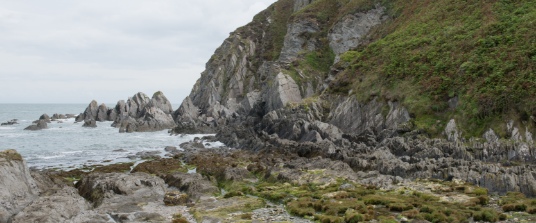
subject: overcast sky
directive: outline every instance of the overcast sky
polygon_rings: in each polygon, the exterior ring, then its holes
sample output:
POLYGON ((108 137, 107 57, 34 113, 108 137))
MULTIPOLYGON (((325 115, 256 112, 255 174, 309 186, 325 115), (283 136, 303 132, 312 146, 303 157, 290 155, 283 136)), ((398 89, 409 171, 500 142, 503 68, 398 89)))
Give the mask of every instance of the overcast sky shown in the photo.
POLYGON ((233 30, 250 22, 254 15, 266 8, 276 0, 199 0, 193 1, 179 0, 100 0, 84 1, 62 0, 0 0, 0 103, 88 103, 93 99, 100 103, 114 103, 121 99, 125 100, 137 92, 141 91, 151 96, 156 91, 161 90, 173 104, 178 104, 188 95, 207 62, 215 50, 233 30))

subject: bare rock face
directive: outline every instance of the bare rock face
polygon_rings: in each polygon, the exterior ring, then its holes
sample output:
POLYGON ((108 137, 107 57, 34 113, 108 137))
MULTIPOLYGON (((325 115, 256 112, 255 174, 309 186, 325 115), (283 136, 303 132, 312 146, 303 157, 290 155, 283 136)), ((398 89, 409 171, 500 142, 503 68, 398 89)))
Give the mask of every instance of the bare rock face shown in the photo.
POLYGON ((154 93, 152 98, 150 102, 148 103, 147 107, 155 107, 160 109, 161 110, 166 114, 171 114, 173 113, 173 109, 171 103, 165 96, 162 91, 159 91, 154 93))
POLYGON ((358 102, 355 98, 349 97, 343 103, 339 104, 335 110, 330 113, 331 121, 328 123, 335 125, 346 133, 350 133, 359 134, 363 133, 367 128, 371 128, 379 132, 383 129, 383 117, 381 113, 382 108, 384 104, 372 100, 370 103, 366 104, 358 102))
POLYGON ((126 104, 128 105, 129 109, 129 116, 136 118, 138 118, 145 107, 146 104, 149 103, 150 99, 147 95, 141 92, 138 92, 138 93, 128 99, 126 104))
POLYGON ((449 141, 453 142, 457 141, 459 137, 460 137, 459 132, 456 126, 455 120, 453 119, 451 119, 448 123, 445 129, 445 131, 444 133, 447 137, 449 141))
POLYGON ((30 174, 30 172, 26 163, 18 153, 14 150, 5 150, 0 152, 0 222, 7 222, 16 214, 24 208, 39 195, 40 191, 30 174))
POLYGON ((280 72, 275 78, 269 91, 264 92, 265 99, 266 103, 265 110, 267 112, 278 109, 283 108, 287 105, 288 102, 301 102, 302 98, 298 86, 293 79, 289 76, 280 72))
POLYGON ((103 102, 98 108, 96 119, 96 121, 103 122, 108 120, 108 110, 105 104, 103 102))
POLYGON ((167 187, 163 180, 155 176, 152 176, 146 173, 133 173, 129 174, 123 173, 92 173, 82 178, 76 185, 79 191, 80 195, 90 201, 99 212, 106 213, 114 212, 121 213, 130 210, 140 210, 136 203, 145 203, 153 201, 159 201, 163 199, 166 192, 167 187))
POLYGON ((372 9, 365 13, 356 13, 347 15, 338 22, 330 31, 328 38, 330 46, 336 55, 335 64, 340 60, 339 54, 340 55, 351 49, 356 47, 362 43, 362 39, 367 35, 371 28, 379 24, 387 18, 383 16, 385 9, 383 6, 379 6, 375 9, 372 9))
POLYGON ((304 44, 307 40, 301 37, 300 36, 304 33, 315 33, 321 30, 316 24, 309 21, 298 21, 288 27, 287 34, 285 37, 284 44, 279 60, 283 62, 290 63, 295 59, 299 52, 304 50, 303 47, 304 44))
POLYGON ((84 112, 84 120, 97 120, 97 117, 99 108, 98 104, 94 99, 88 106, 84 112))

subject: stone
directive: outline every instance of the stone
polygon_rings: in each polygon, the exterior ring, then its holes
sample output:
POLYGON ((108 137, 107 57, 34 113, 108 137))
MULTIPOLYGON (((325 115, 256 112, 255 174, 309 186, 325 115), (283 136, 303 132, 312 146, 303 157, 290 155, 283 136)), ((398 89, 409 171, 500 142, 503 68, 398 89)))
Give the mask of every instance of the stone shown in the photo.
POLYGON ((241 181, 245 178, 249 178, 250 174, 248 170, 244 168, 236 167, 226 167, 223 173, 224 177, 225 180, 232 181, 241 181))
POLYGON ((74 187, 65 186, 60 190, 50 195, 40 197, 32 202, 31 204, 13 218, 13 223, 40 222, 68 222, 75 216, 90 209, 91 207, 78 193, 78 192, 74 187))
POLYGON ((44 115, 40 116, 39 120, 45 120, 46 123, 51 123, 50 118, 47 114, 42 114, 44 115))
POLYGON ((340 55, 353 48, 355 48, 364 42, 363 38, 369 33, 370 29, 382 23, 387 18, 382 15, 384 15, 385 7, 381 6, 377 6, 377 7, 366 12, 360 12, 353 14, 349 14, 345 16, 333 26, 328 35, 329 44, 331 48, 336 55, 335 64, 340 60, 340 55))
POLYGON ((102 211, 106 213, 114 212, 118 213, 131 212, 126 210, 138 211, 140 210, 136 203, 146 203, 152 201, 161 201, 166 193, 167 187, 164 181, 156 176, 152 176, 146 173, 102 173, 97 172, 84 176, 81 180, 77 182, 76 187, 78 188, 80 195, 90 201, 95 208, 100 212, 102 211))
POLYGON ((108 120, 108 109, 104 103, 98 107, 98 109, 96 119, 96 121, 103 122, 108 120))
POLYGON ((24 130, 28 130, 35 131, 49 128, 47 126, 47 121, 46 123, 45 119, 41 119, 39 120, 38 120, 36 125, 31 125, 25 128, 24 130))
POLYGON ((301 37, 303 33, 315 33, 320 31, 320 28, 315 24, 309 21, 305 20, 306 21, 297 21, 292 24, 288 26, 287 31, 284 42, 284 45, 281 51, 281 55, 280 56, 279 61, 289 63, 295 60, 299 52, 304 50, 303 47, 304 44, 307 40, 301 37))
POLYGON ((179 191, 175 191, 171 192, 167 192, 164 197, 164 202, 166 206, 171 206, 184 205, 189 202, 188 196, 186 194, 182 193, 179 191))
POLYGON ((339 189, 342 190, 355 189, 355 186, 351 184, 347 183, 345 183, 341 185, 339 189))
POLYGON ((216 193, 220 192, 218 188, 213 185, 212 186, 212 182, 197 173, 191 173, 173 172, 175 173, 168 174, 165 178, 166 183, 170 185, 178 188, 182 191, 185 191, 187 195, 193 199, 197 199, 203 195, 209 194, 216 193))
POLYGON ((99 107, 96 101, 94 100, 92 100, 92 101, 88 106, 84 112, 84 120, 97 120, 97 118, 99 107))
POLYGON ((84 121, 84 125, 83 123, 82 127, 86 127, 95 128, 97 127, 96 122, 94 119, 87 119, 84 121))
POLYGON ((453 142, 457 141, 460 136, 454 119, 451 119, 447 124, 447 125, 445 129, 444 133, 447 137, 449 141, 453 142))
POLYGON ((35 199, 36 199, 41 191, 30 174, 30 171, 26 163, 22 158, 21 155, 14 150, 5 150, 0 152, 0 222, 9 222, 12 217, 21 211, 35 199))

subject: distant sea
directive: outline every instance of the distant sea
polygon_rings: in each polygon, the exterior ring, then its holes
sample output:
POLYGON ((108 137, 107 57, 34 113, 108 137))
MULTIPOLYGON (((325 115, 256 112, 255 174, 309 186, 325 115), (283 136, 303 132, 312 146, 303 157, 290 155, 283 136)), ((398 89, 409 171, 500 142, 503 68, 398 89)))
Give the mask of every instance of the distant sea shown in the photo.
MULTIPOLYGON (((20 124, 8 126, 0 126, 0 150, 15 149, 23 156, 29 167, 44 168, 58 167, 68 169, 78 167, 82 165, 107 164, 121 162, 130 162, 126 155, 143 151, 161 151, 160 157, 166 154, 164 150, 165 146, 178 146, 183 143, 205 135, 187 135, 183 137, 169 135, 167 130, 156 132, 128 133, 119 133, 118 129, 110 126, 114 122, 97 122, 97 128, 84 128, 81 123, 74 123, 74 119, 62 120, 63 123, 52 122, 48 124, 48 129, 37 131, 30 131, 22 130, 46 112, 51 118, 53 114, 78 114, 84 111, 88 104, 0 104, 0 124, 17 118, 20 124), (123 149, 129 152, 112 152, 119 149, 123 149), (106 160, 113 160, 110 162, 102 162, 106 160)), ((220 143, 212 143, 213 146, 223 145, 220 143)), ((180 105, 173 105, 174 110, 180 105)))

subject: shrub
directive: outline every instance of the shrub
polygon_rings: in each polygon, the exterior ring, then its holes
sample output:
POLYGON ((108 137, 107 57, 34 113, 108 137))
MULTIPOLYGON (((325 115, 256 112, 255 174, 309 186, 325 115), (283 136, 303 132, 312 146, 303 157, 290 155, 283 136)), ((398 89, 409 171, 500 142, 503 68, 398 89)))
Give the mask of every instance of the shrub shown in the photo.
POLYGON ((233 191, 226 193, 224 196, 224 198, 229 198, 237 196, 244 196, 244 194, 240 191, 233 191))
POLYGON ((420 208, 420 212, 431 213, 432 213, 436 210, 435 209, 429 206, 424 206, 420 208))
POLYGON ((474 220, 477 221, 485 221, 494 222, 498 220, 498 213, 493 210, 489 209, 487 209, 481 212, 478 212, 473 215, 474 220))
POLYGON ((241 215, 241 219, 252 219, 252 213, 245 213, 241 215))
POLYGON ((528 208, 527 211, 529 214, 536 214, 536 208, 528 208))
POLYGON ((516 204, 515 207, 515 211, 518 211, 523 212, 527 210, 527 206, 524 204, 516 204))
POLYGON ((411 219, 415 218, 418 214, 419 216, 419 210, 413 209, 415 210, 411 210, 402 212, 402 216, 404 216, 411 219))
POLYGON ((473 194, 480 195, 487 195, 488 193, 488 189, 484 188, 478 188, 474 190, 473 193, 473 194))
POLYGON ((507 215, 503 213, 499 215, 499 220, 503 221, 507 219, 507 215))
POLYGON ((503 211, 508 212, 515 211, 515 205, 513 204, 505 204, 507 205, 503 205, 502 208, 503 211))
POLYGON ((479 202, 478 203, 482 205, 486 205, 488 204, 490 199, 489 198, 489 197, 482 195, 478 197, 479 202))
POLYGON ((347 217, 346 218, 346 222, 349 223, 356 223, 364 221, 364 217, 362 215, 358 214, 354 214, 352 215, 351 215, 347 217))
POLYGON ((395 211, 400 212, 410 210, 414 208, 413 205, 409 204, 395 203, 393 204, 389 204, 389 208, 391 211, 395 211))

